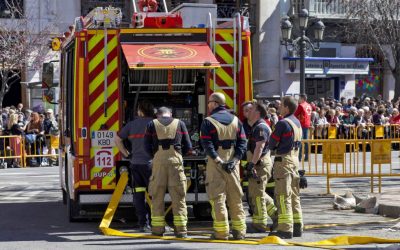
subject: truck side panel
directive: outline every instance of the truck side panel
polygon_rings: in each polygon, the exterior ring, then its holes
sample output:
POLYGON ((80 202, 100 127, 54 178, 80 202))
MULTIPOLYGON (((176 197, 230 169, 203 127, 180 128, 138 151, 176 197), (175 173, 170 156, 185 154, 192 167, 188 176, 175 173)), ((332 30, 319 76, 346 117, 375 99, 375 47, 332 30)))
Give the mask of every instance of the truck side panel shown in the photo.
MULTIPOLYGON (((119 35, 117 30, 107 30, 105 35, 104 30, 88 30, 87 54, 88 66, 88 91, 89 129, 88 133, 89 137, 93 137, 93 133, 100 131, 113 131, 116 133, 120 127, 120 106, 119 53, 120 48, 119 43, 119 35)), ((116 180, 116 169, 115 164, 118 157, 119 157, 117 147, 95 147, 91 144, 90 149, 90 190, 106 190, 115 188, 116 180)))

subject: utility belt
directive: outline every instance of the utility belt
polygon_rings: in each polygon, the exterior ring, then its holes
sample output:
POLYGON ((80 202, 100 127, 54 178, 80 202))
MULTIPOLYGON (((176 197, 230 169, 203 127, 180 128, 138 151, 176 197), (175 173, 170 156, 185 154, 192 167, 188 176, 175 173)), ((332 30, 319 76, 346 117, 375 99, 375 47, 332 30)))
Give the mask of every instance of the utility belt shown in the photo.
POLYGON ((293 153, 292 151, 294 150, 296 154, 299 149, 300 149, 301 145, 301 141, 296 141, 298 142, 294 142, 294 146, 293 147, 289 152, 283 154, 279 154, 275 155, 275 160, 273 161, 281 162, 283 159, 283 157, 289 155, 293 153))
POLYGON ((227 150, 232 148, 236 146, 236 140, 219 140, 216 144, 217 146, 223 148, 221 149, 227 150))
POLYGON ((174 146, 175 140, 176 139, 162 139, 164 140, 159 140, 158 143, 159 149, 160 147, 164 150, 168 150, 172 147, 170 146, 174 146))

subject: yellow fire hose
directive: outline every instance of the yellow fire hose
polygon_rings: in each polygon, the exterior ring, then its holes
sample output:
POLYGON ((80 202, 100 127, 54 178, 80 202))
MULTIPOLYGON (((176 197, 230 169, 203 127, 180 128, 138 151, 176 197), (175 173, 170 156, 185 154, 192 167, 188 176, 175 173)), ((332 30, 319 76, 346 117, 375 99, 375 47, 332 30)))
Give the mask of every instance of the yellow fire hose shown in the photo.
MULTIPOLYGON (((176 238, 172 236, 164 236, 162 237, 139 233, 127 233, 110 228, 110 225, 128 181, 128 172, 126 168, 121 168, 121 175, 99 227, 103 234, 109 236, 115 236, 135 238, 171 240, 196 242, 213 243, 245 244, 250 245, 272 244, 286 246, 292 246, 315 247, 325 249, 334 249, 328 247, 337 246, 357 245, 368 244, 389 244, 400 243, 400 239, 392 239, 363 236, 340 236, 316 242, 287 242, 275 236, 269 236, 259 239, 235 240, 214 240, 198 238, 176 238)), ((358 223, 351 223, 349 224, 334 224, 306 226, 306 229, 321 227, 339 226, 346 225, 355 225, 358 223)), ((150 198, 147 194, 146 198, 148 202, 150 198)), ((361 222, 366 224, 367 222, 361 222)))

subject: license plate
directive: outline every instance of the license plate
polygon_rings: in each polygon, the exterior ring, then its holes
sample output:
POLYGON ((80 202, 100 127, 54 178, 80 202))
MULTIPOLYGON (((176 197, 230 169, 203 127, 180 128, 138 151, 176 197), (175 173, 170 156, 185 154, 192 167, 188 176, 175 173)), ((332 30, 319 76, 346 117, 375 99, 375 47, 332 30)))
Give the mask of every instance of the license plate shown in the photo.
POLYGON ((93 131, 92 134, 91 143, 92 141, 92 146, 97 147, 114 147, 115 145, 115 141, 114 141, 116 133, 115 131, 101 130, 97 131, 93 131))

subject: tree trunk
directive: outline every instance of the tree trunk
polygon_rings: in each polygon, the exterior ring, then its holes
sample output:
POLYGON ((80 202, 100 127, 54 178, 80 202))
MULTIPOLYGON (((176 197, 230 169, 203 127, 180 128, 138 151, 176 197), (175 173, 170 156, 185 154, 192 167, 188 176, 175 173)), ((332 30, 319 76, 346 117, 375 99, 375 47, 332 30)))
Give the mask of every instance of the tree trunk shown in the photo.
POLYGON ((392 72, 393 76, 395 80, 395 90, 394 99, 397 100, 400 96, 400 65, 396 65, 396 67, 392 72))

